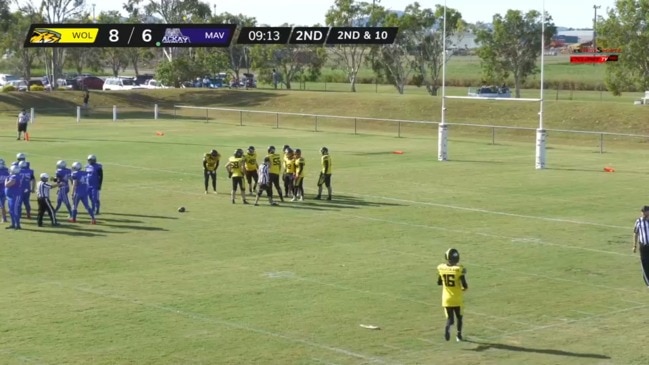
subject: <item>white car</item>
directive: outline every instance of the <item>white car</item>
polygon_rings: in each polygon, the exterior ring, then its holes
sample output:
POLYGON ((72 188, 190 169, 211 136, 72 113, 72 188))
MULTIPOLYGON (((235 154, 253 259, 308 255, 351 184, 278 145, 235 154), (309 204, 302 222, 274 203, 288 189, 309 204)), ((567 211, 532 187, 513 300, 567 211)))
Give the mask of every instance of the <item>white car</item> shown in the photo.
POLYGON ((12 81, 20 81, 20 78, 16 76, 7 74, 0 74, 0 87, 3 86, 12 81))
POLYGON ((9 81, 4 85, 6 86, 12 85, 17 91, 28 91, 28 84, 23 80, 11 80, 13 81, 9 81))
POLYGON ((105 91, 110 90, 124 90, 141 89, 144 87, 138 86, 133 78, 117 77, 110 77, 112 78, 107 78, 104 82, 102 89, 105 91))
POLYGON ((169 86, 167 86, 160 82, 154 79, 150 79, 144 83, 143 87, 149 89, 159 89, 163 88, 164 89, 169 88, 169 86))

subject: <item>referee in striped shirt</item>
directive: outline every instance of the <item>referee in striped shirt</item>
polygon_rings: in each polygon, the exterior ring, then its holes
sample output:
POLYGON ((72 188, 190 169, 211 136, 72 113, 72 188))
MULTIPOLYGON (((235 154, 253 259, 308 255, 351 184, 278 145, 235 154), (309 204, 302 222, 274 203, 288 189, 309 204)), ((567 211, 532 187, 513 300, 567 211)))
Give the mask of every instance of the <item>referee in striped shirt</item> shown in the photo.
POLYGON ((641 263, 645 285, 649 288, 649 206, 644 206, 641 210, 642 216, 636 220, 634 230, 634 241, 633 252, 635 253, 639 246, 640 250, 640 255, 641 263))
POLYGON ((258 189, 254 205, 257 206, 260 198, 263 193, 266 192, 269 202, 273 207, 278 205, 273 199, 272 188, 270 179, 269 168, 271 161, 270 157, 268 156, 264 158, 264 163, 259 166, 258 171, 258 189))
POLYGON ((37 223, 39 227, 43 227, 43 219, 46 211, 51 221, 53 227, 59 225, 56 218, 55 212, 50 200, 50 192, 53 186, 49 182, 49 175, 46 173, 42 173, 40 176, 40 181, 37 188, 37 196, 38 208, 37 223))

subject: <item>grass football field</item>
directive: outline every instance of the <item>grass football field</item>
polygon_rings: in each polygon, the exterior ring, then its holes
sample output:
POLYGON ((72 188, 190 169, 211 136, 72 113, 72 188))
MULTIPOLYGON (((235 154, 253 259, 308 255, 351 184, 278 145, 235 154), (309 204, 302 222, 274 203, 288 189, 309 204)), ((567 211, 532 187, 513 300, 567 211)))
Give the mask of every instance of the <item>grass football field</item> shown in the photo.
POLYGON ((599 154, 593 146, 549 141, 548 170, 535 171, 533 137, 511 136, 492 146, 487 138, 450 135, 450 162, 437 163, 435 135, 414 131, 399 139, 393 135, 354 135, 323 124, 317 133, 301 127, 276 129, 267 124, 237 126, 238 120, 205 123, 198 120, 86 120, 78 125, 72 118, 42 117, 32 127, 31 142, 16 141, 10 129, 0 135, 0 156, 10 161, 17 152, 25 152, 37 173, 54 171, 56 160, 82 161, 93 152, 106 169, 101 214, 93 227, 82 210, 78 224, 38 228, 33 220, 23 223, 23 231, 1 231, 0 276, 0 364, 344 364, 513 364, 648 364, 644 335, 649 306, 637 255, 631 254, 633 222, 646 200, 644 188, 649 153, 628 143, 616 145, 610 153, 599 154), (214 147, 226 158, 236 149, 253 145, 262 151, 270 145, 301 147, 307 162, 307 200, 270 208, 263 197, 259 207, 230 203, 228 179, 220 168, 218 194, 203 194, 201 155, 214 147), (435 270, 449 246, 457 248, 468 271, 464 344, 443 340, 444 320, 435 270), (334 201, 313 201, 320 146, 330 147, 334 165, 334 201), (381 330, 361 329, 360 324, 379 325, 381 330), (608 165, 615 167, 616 173, 601 172, 608 165))

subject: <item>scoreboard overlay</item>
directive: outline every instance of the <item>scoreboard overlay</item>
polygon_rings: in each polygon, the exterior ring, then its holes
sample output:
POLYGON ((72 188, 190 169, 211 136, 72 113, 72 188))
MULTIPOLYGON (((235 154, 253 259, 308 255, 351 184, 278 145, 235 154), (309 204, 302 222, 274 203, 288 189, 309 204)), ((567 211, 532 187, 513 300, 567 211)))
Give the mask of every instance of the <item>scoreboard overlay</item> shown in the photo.
MULTIPOLYGON (((25 48, 80 47, 114 48, 131 47, 229 47, 233 42, 237 28, 235 24, 91 24, 32 24, 27 34, 24 45, 25 48)), ((321 45, 381 44, 393 44, 398 33, 398 27, 242 27, 239 32, 235 44, 298 44, 321 45)))

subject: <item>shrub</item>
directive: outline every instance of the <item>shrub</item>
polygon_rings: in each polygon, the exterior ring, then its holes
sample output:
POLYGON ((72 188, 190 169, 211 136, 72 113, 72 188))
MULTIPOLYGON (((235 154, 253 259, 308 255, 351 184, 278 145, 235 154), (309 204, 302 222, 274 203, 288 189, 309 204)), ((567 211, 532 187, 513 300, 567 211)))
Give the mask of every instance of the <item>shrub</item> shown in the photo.
POLYGON ((9 92, 16 91, 16 88, 14 86, 10 85, 6 85, 2 88, 2 92, 9 92))
POLYGON ((31 85, 29 88, 30 91, 44 91, 45 89, 45 87, 41 85, 31 85))

